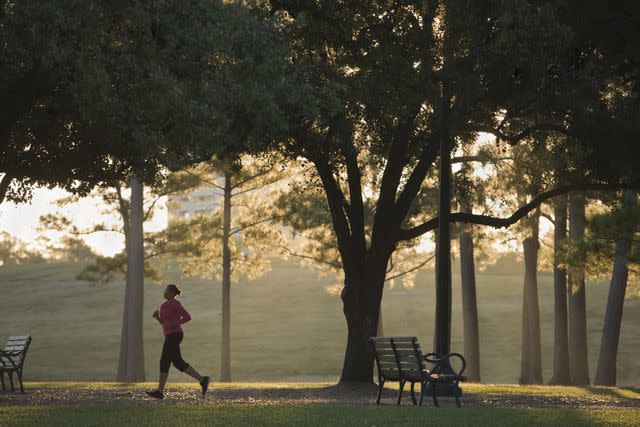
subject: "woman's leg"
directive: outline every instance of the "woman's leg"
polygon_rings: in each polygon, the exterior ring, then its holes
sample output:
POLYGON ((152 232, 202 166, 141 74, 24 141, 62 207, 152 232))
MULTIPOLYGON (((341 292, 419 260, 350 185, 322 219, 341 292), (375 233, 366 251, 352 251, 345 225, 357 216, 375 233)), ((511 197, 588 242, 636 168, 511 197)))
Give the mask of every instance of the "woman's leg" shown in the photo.
POLYGON ((164 390, 168 376, 170 366, 172 359, 173 348, 177 347, 178 343, 172 333, 166 337, 164 342, 160 360, 160 365, 159 384, 158 389, 161 393, 164 390))
POLYGON ((165 337, 165 341, 164 342, 160 360, 160 371, 159 378, 158 389, 154 391, 145 391, 150 396, 159 399, 163 399, 163 393, 166 383, 168 377, 168 373, 171 362, 171 351, 172 347, 177 345, 174 340, 170 335, 165 337))
POLYGON ((183 372, 187 374, 198 381, 198 382, 202 382, 204 378, 204 377, 199 374, 194 368, 189 365, 188 365, 186 369, 183 372))
POLYGON ((177 342, 176 346, 172 348, 172 361, 174 365, 178 370, 187 374, 198 381, 198 382, 202 382, 204 378, 192 367, 182 359, 179 344, 183 338, 183 334, 179 333, 177 337, 177 342))

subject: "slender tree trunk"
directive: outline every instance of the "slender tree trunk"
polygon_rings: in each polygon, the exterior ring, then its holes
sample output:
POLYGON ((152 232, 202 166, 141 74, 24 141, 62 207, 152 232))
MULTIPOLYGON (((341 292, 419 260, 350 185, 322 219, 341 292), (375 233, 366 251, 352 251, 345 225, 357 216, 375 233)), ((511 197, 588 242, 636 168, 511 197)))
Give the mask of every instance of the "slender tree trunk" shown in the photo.
POLYGON ((537 266, 539 245, 538 242, 538 235, 537 218, 533 227, 534 231, 532 236, 526 238, 523 243, 523 247, 525 266, 525 273, 523 299, 522 344, 522 350, 520 384, 542 384, 541 353, 540 322, 539 315, 539 309, 537 289, 537 266))
POLYGON ((231 382, 230 351, 230 313, 231 261, 229 243, 231 216, 231 174, 227 170, 224 177, 224 208, 222 244, 223 246, 223 268, 222 291, 222 318, 221 351, 221 363, 220 382, 231 382))
MULTIPOLYGON (((128 315, 131 296, 130 295, 132 287, 131 281, 129 277, 129 269, 125 273, 125 295, 123 309, 123 316, 121 332, 121 338, 119 360, 117 374, 117 381, 129 382, 127 372, 128 350, 128 335, 129 327, 128 315)), ((129 215, 125 209, 129 209, 124 204, 120 194, 120 190, 118 187, 118 193, 120 197, 120 204, 124 227, 123 227, 125 239, 125 254, 131 253, 130 246, 129 215)))
MULTIPOLYGON (((579 266, 571 269, 569 277, 568 296, 569 324, 569 359, 571 379, 572 384, 581 386, 589 384, 588 354, 586 324, 586 295, 584 269, 579 266)), ((569 237, 572 244, 576 244, 584 240, 585 226, 585 197, 580 194, 572 193, 569 198, 569 237)))
POLYGON ((470 382, 480 382, 480 358, 479 335, 478 314, 477 309, 476 286, 473 239, 471 232, 462 232, 459 238, 463 312, 464 334, 464 353, 467 363, 467 367, 465 374, 470 382))
MULTIPOLYGON (((628 277, 627 256, 631 246, 631 236, 625 235, 619 238, 616 243, 614 266, 610 286, 602 334, 602 338, 597 370, 594 382, 595 385, 616 386, 616 370, 617 356, 624 302, 628 277)), ((637 201, 637 192, 633 190, 624 190, 622 206, 627 207, 635 205, 637 201)))
POLYGON ((437 239, 438 243, 436 249, 436 311, 434 340, 435 344, 435 351, 438 356, 444 356, 450 352, 451 329, 451 310, 452 306, 451 289, 451 249, 449 220, 451 199, 451 179, 450 138, 447 127, 449 107, 449 98, 443 95, 441 113, 440 145, 439 150, 440 159, 439 182, 439 203, 437 239))
POLYGON ((347 324, 348 335, 343 367, 340 382, 373 382, 374 355, 369 338, 377 335, 377 329, 380 316, 380 307, 388 257, 384 255, 370 258, 354 271, 348 268, 350 272, 345 275, 345 286, 342 291, 343 309, 347 324))
POLYGON ((143 325, 144 254, 143 225, 144 218, 143 205, 143 185, 137 177, 133 176, 131 180, 131 191, 130 216, 125 231, 128 236, 126 245, 127 255, 127 266, 125 300, 121 346, 118 376, 118 381, 136 382, 145 381, 144 356, 143 325))
POLYGON ((567 207, 567 197, 564 195, 556 198, 554 209, 555 224, 554 225, 554 362, 553 375, 549 383, 559 385, 571 385, 571 380, 569 366, 568 341, 567 294, 567 274, 565 268, 560 268, 560 259, 562 252, 562 247, 566 239, 567 207))

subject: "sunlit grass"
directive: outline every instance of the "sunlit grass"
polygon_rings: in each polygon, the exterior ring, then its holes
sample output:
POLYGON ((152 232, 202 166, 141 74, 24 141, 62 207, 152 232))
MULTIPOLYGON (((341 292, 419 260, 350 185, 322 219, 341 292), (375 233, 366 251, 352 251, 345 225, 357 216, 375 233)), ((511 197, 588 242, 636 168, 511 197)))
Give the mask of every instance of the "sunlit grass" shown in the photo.
POLYGON ((291 405, 267 406, 256 405, 248 406, 190 406, 186 405, 164 406, 115 406, 54 407, 0 407, 0 424, 11 426, 40 426, 44 425, 67 426, 128 426, 185 426, 208 425, 251 426, 347 426, 446 425, 465 426, 490 425, 510 426, 514 425, 559 426, 604 425, 627 426, 637 425, 640 414, 638 410, 520 409, 492 408, 458 408, 347 406, 295 406, 291 405))
POLYGON ((507 393, 512 394, 535 395, 562 396, 606 397, 640 398, 640 387, 598 387, 594 386, 586 387, 560 386, 538 385, 531 385, 523 386, 512 384, 463 384, 463 389, 468 392, 480 394, 503 394, 507 393))
MULTIPOLYGON (((598 387, 594 386, 584 387, 540 385, 489 384, 465 383, 461 385, 464 393, 479 394, 498 394, 503 395, 508 394, 538 396, 592 397, 603 398, 629 398, 640 399, 640 387, 598 387)), ((152 389, 158 384, 154 382, 133 383, 111 382, 54 381, 56 382, 25 382, 25 388, 30 389, 52 388, 57 389, 117 389, 121 388, 136 389, 152 389)), ((286 389, 297 390, 330 387, 336 384, 332 382, 238 382, 222 383, 213 381, 213 389, 244 389, 251 390, 286 389)), ((168 388, 175 389, 189 389, 194 387, 195 382, 180 382, 168 384, 168 388)), ((398 383, 386 383, 385 388, 393 390, 398 390, 398 383)))
MULTIPOLYGON (((51 388, 56 389, 116 389, 121 388, 144 389, 151 389, 157 386, 157 382, 145 382, 135 383, 113 382, 63 381, 47 382, 43 381, 41 382, 25 382, 25 387, 28 389, 51 388)), ((212 385, 217 389, 279 389, 283 388, 294 389, 307 389, 333 386, 336 383, 324 382, 238 382, 222 383, 213 381, 212 385)), ((175 382, 170 384, 166 387, 176 389, 188 389, 194 387, 195 382, 175 382)))

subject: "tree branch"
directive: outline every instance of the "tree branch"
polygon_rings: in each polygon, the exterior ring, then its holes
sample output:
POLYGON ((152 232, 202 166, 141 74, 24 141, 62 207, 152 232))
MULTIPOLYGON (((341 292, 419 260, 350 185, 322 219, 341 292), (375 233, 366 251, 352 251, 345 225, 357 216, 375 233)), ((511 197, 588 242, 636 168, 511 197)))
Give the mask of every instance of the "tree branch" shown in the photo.
POLYGON ((555 226, 555 219, 550 215, 543 212, 540 212, 540 216, 548 220, 549 222, 555 226))
POLYGON ((130 226, 129 215, 127 208, 127 205, 122 195, 122 191, 120 183, 116 183, 115 186, 117 197, 119 204, 119 210, 121 214, 123 222, 123 230, 126 238, 129 236, 129 230, 130 226))
POLYGON ((350 200, 350 204, 347 213, 349 217, 351 231, 354 238, 354 242, 359 246, 362 251, 366 250, 365 228, 364 219, 364 205, 362 195, 362 176, 358 165, 356 153, 352 144, 343 141, 343 146, 342 151, 346 161, 350 200))
POLYGON ((255 174, 235 183, 232 185, 232 189, 234 189, 240 187, 253 180, 266 175, 272 171, 273 167, 270 168, 262 170, 255 174))
POLYGON ((347 248, 351 237, 351 233, 345 213, 344 206, 346 201, 342 192, 333 176, 329 163, 322 155, 317 155, 311 159, 315 166, 324 188, 330 210, 332 221, 338 242, 339 249, 341 253, 347 248))
MULTIPOLYGON (((259 190, 272 185, 285 179, 286 178, 278 178, 268 182, 264 183, 260 185, 257 185, 253 187, 235 192, 232 192, 232 197, 233 197, 246 193, 254 191, 259 190)), ((235 185, 231 187, 234 188, 238 188, 239 186, 240 185, 235 185)), ((245 183, 250 181, 246 180, 245 183)))
POLYGON ((481 156, 475 155, 477 156, 467 156, 453 157, 451 160, 451 164, 474 162, 488 163, 509 160, 513 160, 513 157, 503 157, 492 159, 486 156, 481 156))
POLYGON ((342 265, 322 258, 315 257, 308 255, 297 253, 292 251, 287 247, 283 245, 271 245, 269 246, 282 249, 286 251, 289 255, 300 258, 312 260, 319 263, 328 265, 334 268, 338 269, 342 269, 342 265))
MULTIPOLYGON (((460 212, 450 214, 450 222, 457 222, 471 224, 485 225, 497 228, 505 228, 515 223, 537 207, 543 202, 551 198, 574 191, 593 191, 616 190, 628 188, 640 188, 640 183, 616 183, 612 184, 590 183, 576 184, 559 187, 542 193, 533 198, 530 202, 522 206, 518 209, 510 216, 506 218, 500 218, 482 215, 460 212)), ((405 240, 410 240, 437 228, 438 219, 437 217, 410 229, 405 229, 400 231, 398 241, 405 240)))
POLYGON ((514 135, 508 135, 498 129, 489 126, 479 125, 473 125, 468 129, 473 132, 481 132, 493 134, 493 135, 502 140, 506 141, 511 145, 515 145, 522 140, 539 131, 556 132, 563 134, 568 135, 568 131, 564 127, 551 123, 539 123, 539 124, 525 128, 524 130, 514 135))
POLYGON ((231 231, 230 230, 229 236, 232 236, 237 233, 241 231, 252 227, 263 223, 271 221, 276 220, 283 217, 283 215, 279 215, 260 220, 243 226, 235 228, 231 231))
POLYGON ((10 185, 12 180, 13 180, 13 176, 10 172, 6 172, 2 178, 0 182, 0 205, 3 202, 8 191, 9 185, 10 185))
POLYGON ((394 208, 395 228, 399 228, 409 211, 414 200, 417 195, 430 168, 438 156, 439 148, 437 133, 423 149, 420 158, 398 198, 394 208))
POLYGON ((377 246, 378 242, 385 240, 385 235, 391 222, 390 217, 393 213, 393 208, 396 201, 397 192, 405 163, 407 150, 411 133, 413 118, 402 123, 396 128, 386 165, 383 173, 374 219, 372 233, 372 247, 377 246))
POLYGON ((402 272, 390 277, 386 278, 385 277, 385 282, 396 278, 401 277, 414 271, 419 269, 435 258, 435 255, 432 255, 432 256, 424 260, 424 261, 410 269, 402 272))

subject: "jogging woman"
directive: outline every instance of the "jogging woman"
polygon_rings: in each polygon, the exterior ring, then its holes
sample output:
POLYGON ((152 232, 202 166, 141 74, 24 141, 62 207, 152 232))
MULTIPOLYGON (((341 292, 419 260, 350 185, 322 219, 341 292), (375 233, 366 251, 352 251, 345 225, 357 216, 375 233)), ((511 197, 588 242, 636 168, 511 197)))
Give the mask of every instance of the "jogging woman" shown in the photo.
POLYGON ((159 310, 153 313, 153 317, 161 324, 165 338, 160 361, 160 372, 158 389, 153 391, 146 391, 148 395, 159 399, 163 399, 163 393, 171 363, 180 371, 189 375, 195 379, 200 383, 202 390, 202 396, 204 397, 209 386, 210 381, 210 377, 201 375, 187 363, 182 359, 179 345, 183 338, 183 332, 180 325, 190 321, 191 317, 181 304, 176 298, 181 292, 175 284, 169 284, 164 291, 164 297, 166 300, 161 306, 159 310))

